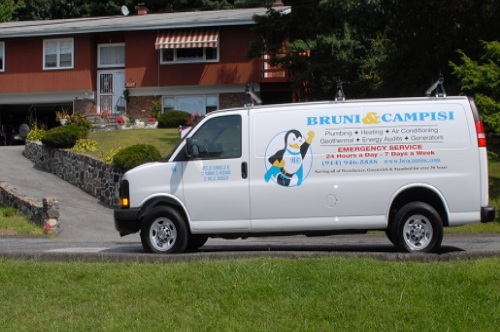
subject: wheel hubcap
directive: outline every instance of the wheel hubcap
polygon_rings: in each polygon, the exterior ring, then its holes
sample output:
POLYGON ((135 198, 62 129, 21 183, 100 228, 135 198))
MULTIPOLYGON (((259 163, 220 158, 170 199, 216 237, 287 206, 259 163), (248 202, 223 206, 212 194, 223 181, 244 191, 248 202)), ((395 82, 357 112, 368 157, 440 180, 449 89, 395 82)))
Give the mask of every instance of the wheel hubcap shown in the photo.
POLYGON ((169 219, 163 218, 158 218, 152 225, 150 229, 150 236, 151 242, 156 249, 160 251, 167 251, 173 247, 176 241, 177 237, 177 231, 175 226, 169 219))
POLYGON ((432 239, 433 235, 433 230, 431 222, 423 215, 414 215, 409 218, 406 222, 404 228, 404 240, 411 250, 422 250, 426 248, 430 243, 432 239))

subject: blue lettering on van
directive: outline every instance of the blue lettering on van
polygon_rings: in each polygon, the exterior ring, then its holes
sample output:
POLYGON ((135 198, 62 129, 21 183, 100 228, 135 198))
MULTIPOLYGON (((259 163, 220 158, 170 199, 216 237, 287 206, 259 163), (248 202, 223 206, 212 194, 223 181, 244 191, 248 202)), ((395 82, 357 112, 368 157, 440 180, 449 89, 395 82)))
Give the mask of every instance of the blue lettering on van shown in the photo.
POLYGON ((422 122, 451 121, 455 120, 454 111, 441 111, 439 112, 423 112, 401 113, 385 113, 379 116, 378 116, 376 112, 369 112, 363 119, 359 114, 347 115, 319 116, 307 117, 307 126, 324 125, 358 124, 364 123, 369 125, 371 124, 388 123, 401 123, 422 122))
POLYGON ((204 166, 202 170, 201 175, 202 176, 204 181, 206 182, 211 181, 224 181, 229 180, 231 173, 230 165, 213 165, 209 166, 204 166))

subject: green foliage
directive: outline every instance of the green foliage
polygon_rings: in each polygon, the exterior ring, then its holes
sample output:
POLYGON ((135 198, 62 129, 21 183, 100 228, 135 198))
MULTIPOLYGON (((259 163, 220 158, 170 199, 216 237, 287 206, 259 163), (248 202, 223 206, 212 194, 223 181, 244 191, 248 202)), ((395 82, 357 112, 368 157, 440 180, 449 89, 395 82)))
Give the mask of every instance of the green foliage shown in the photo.
POLYGON ((120 151, 124 149, 121 146, 113 149, 112 149, 105 153, 102 159, 103 162, 110 165, 114 163, 114 156, 120 151))
POLYGON ((251 45, 249 56, 259 58, 264 54, 278 54, 271 60, 271 64, 291 71, 290 81, 298 100, 313 100, 332 99, 335 94, 337 79, 344 81, 344 90, 348 98, 412 96, 423 96, 424 91, 434 82, 440 72, 445 76, 448 95, 458 93, 447 62, 457 60, 456 49, 461 48, 467 54, 473 57, 478 54, 477 40, 499 40, 500 22, 500 2, 496 0, 462 0, 458 6, 450 6, 450 3, 436 0, 421 1, 379 0, 362 1, 354 0, 335 1, 331 0, 289 0, 284 3, 293 7, 290 14, 282 15, 275 8, 270 10, 268 16, 253 17, 256 23, 252 30, 259 38, 251 45))
MULTIPOLYGON (((125 4, 133 15, 136 9, 138 4, 145 1, 135 0, 112 1, 90 0, 25 0, 21 1, 5 0, 0 0, 0 19, 2 12, 2 2, 5 2, 8 21, 13 20, 35 20, 60 19, 101 16, 120 15, 120 7, 125 4)), ((257 7, 266 6, 272 4, 273 0, 238 0, 234 1, 230 0, 175 0, 171 1, 157 0, 150 0, 145 3, 150 13, 195 10, 206 10, 257 7)))
POLYGON ((161 103, 162 105, 161 99, 157 99, 152 102, 151 111, 151 116, 157 119, 158 119, 161 114, 161 103))
POLYGON ((39 128, 35 126, 33 129, 31 129, 27 136, 27 139, 33 141, 41 141, 44 136, 45 136, 46 132, 44 129, 39 129, 39 128))
POLYGON ((13 14, 14 13, 16 9, 16 5, 13 0, 0 0, 0 22, 8 22, 12 20, 13 14))
POLYGON ((482 42, 483 50, 483 54, 478 61, 474 61, 462 51, 457 51, 460 55, 460 63, 450 62, 450 65, 453 69, 453 73, 459 80, 460 91, 464 94, 474 96, 477 104, 481 112, 482 119, 485 125, 485 129, 488 131, 500 132, 500 42, 495 41, 491 42, 482 42))
POLYGON ((182 111, 175 110, 171 110, 166 112, 162 114, 157 118, 158 122, 158 128, 177 128, 177 127, 186 125, 190 117, 190 113, 182 111))
POLYGON ((90 130, 92 126, 92 124, 86 117, 79 113, 75 113, 70 116, 69 117, 67 121, 67 125, 81 126, 87 130, 90 130))
POLYGON ((96 141, 91 139, 79 139, 73 147, 72 149, 73 151, 81 153, 90 152, 96 151, 98 149, 98 145, 96 141))
POLYGON ((84 138, 87 138, 89 131, 85 127, 76 125, 66 125, 64 126, 59 126, 51 129, 47 131, 45 135, 41 140, 43 144, 50 147, 59 148, 71 148, 75 145, 77 140, 84 138))
POLYGON ((259 57, 263 54, 271 54, 270 65, 288 70, 294 74, 289 77, 292 87, 296 93, 296 98, 302 101, 331 99, 335 97, 338 79, 345 83, 344 88, 349 98, 369 96, 382 83, 376 68, 384 60, 385 44, 385 37, 379 30, 380 4, 376 2, 342 1, 314 1, 305 3, 298 1, 291 1, 292 11, 288 14, 283 14, 274 8, 269 9, 268 16, 253 17, 257 24, 252 30, 260 37, 251 44, 249 55, 253 57, 259 57), (361 20, 359 17, 367 14, 368 11, 371 16, 369 20, 361 20), (304 22, 315 22, 315 24, 304 24, 304 22))
POLYGON ((161 155, 157 148, 152 145, 148 144, 136 144, 123 149, 114 155, 113 164, 117 167, 125 171, 133 168, 139 165, 149 162, 157 161, 161 159, 161 155))
POLYGON ((2 209, 2 213, 4 217, 12 217, 17 215, 17 210, 13 207, 7 207, 9 208, 4 208, 2 209))

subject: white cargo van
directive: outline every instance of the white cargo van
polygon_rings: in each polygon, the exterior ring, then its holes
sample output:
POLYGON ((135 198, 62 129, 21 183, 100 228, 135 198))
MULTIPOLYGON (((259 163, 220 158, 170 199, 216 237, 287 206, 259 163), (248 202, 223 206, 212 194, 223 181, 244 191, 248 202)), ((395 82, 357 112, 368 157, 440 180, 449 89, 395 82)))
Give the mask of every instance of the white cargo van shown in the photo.
POLYGON ((474 100, 466 97, 360 100, 256 106, 212 112, 201 120, 184 138, 163 161, 142 165, 127 172, 121 182, 120 196, 121 208, 114 211, 115 227, 122 236, 140 231, 144 251, 175 253, 200 248, 210 236, 227 238, 302 234, 315 236, 383 230, 398 250, 409 252, 436 252, 442 243, 443 227, 493 221, 495 217, 495 208, 488 206, 488 169, 485 133, 474 100))

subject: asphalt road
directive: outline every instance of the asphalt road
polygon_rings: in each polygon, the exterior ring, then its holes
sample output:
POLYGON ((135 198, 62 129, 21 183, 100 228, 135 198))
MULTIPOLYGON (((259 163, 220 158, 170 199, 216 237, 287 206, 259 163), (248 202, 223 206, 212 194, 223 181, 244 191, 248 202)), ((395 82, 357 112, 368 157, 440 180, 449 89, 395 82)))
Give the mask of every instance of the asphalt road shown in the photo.
POLYGON ((179 255, 151 255, 143 252, 138 233, 121 238, 114 228, 112 208, 102 204, 96 199, 54 175, 34 167, 33 163, 22 155, 23 145, 13 147, 0 147, 0 180, 12 185, 22 193, 40 200, 45 197, 56 197, 60 202, 60 221, 63 229, 56 238, 36 237, 0 237, 0 257, 16 257, 23 258, 76 260, 145 261, 189 260, 202 259, 219 259, 229 257, 244 257, 267 256, 292 257, 332 255, 371 257, 386 259, 446 260, 456 258, 487 257, 500 255, 500 235, 445 235, 441 252, 437 254, 411 255, 397 253, 384 235, 375 234, 363 235, 349 235, 308 238, 304 236, 257 238, 231 240, 211 239, 198 252, 179 255))

